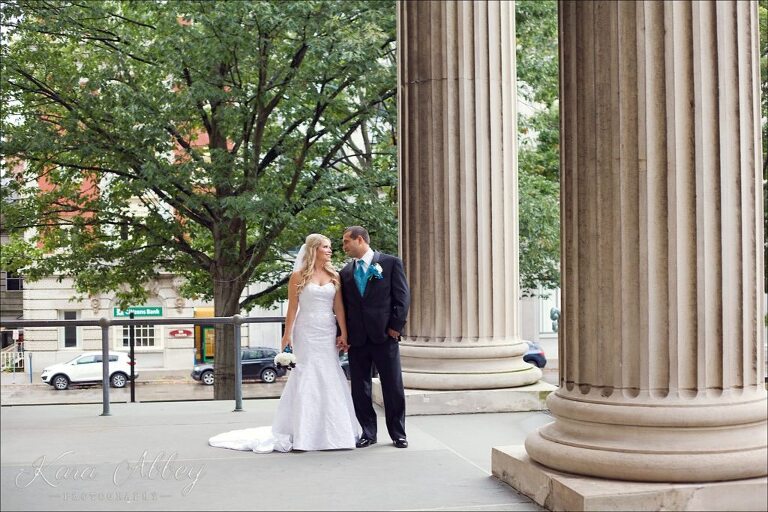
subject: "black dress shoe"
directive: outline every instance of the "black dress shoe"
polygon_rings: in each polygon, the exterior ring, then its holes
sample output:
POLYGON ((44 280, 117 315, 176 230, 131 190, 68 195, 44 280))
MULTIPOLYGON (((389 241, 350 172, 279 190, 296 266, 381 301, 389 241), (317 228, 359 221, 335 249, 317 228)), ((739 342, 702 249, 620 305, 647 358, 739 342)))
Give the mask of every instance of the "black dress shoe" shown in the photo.
POLYGON ((394 441, 393 442, 394 446, 398 448, 407 448, 408 446, 408 441, 404 438, 399 438, 394 441))
POLYGON ((356 447, 359 448, 363 448, 376 444, 377 441, 369 438, 362 437, 359 441, 356 442, 356 447))

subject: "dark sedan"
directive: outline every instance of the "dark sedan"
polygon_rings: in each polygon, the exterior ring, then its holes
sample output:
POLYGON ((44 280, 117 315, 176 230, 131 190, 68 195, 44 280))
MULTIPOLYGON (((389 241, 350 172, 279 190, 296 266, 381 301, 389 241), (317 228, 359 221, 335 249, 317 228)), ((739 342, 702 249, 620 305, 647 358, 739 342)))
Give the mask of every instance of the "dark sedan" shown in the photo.
POLYGON ((538 367, 538 368, 542 368, 546 365, 547 361, 544 351, 538 343, 531 341, 525 341, 528 345, 528 349, 524 356, 524 361, 534 365, 538 367))
POLYGON ((342 369, 348 381, 351 379, 349 366, 348 353, 344 352, 339 353, 340 364, 342 369))
MULTIPOLYGON (((351 380, 351 377, 349 363, 348 353, 344 352, 339 353, 340 364, 343 371, 347 379, 347 380, 351 380)), ((376 366, 372 366, 371 378, 378 378, 378 373, 375 367, 376 366)))
MULTIPOLYGON (((250 379, 258 379, 266 383, 273 383, 279 377, 286 375, 286 368, 278 368, 274 363, 274 358, 278 352, 276 349, 269 347, 249 347, 242 349, 241 355, 242 359, 241 363, 243 380, 250 379)), ((206 385, 213 385, 214 381, 214 366, 210 364, 195 365, 191 374, 192 378, 206 385)))

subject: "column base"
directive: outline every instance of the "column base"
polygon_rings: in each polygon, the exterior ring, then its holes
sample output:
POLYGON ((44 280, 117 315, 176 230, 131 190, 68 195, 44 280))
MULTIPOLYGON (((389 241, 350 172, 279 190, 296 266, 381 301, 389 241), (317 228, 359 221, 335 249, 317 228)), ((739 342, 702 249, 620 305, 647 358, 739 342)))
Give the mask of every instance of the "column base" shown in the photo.
MULTIPOLYGON (((533 384, 513 388, 437 391, 405 388, 406 406, 406 412, 407 416, 454 414, 508 412, 538 411, 546 410, 546 399, 549 394, 557 389, 555 385, 540 381, 533 384)), ((374 403, 383 407, 383 401, 380 380, 375 377, 372 384, 372 395, 374 403)))
POLYGON ((637 511, 658 510, 694 511, 715 510, 764 511, 768 509, 768 478, 764 477, 723 482, 686 484, 652 483, 611 480, 571 474, 557 471, 539 464, 529 458, 523 445, 493 447, 492 452, 492 475, 533 499, 538 504, 550 510, 589 511, 633 510, 637 511))
POLYGON ((655 399, 648 394, 630 399, 620 396, 602 397, 598 389, 584 395, 575 387, 569 391, 566 386, 559 388, 547 398, 547 404, 554 421, 529 434, 525 441, 525 449, 533 460, 550 468, 569 473, 634 482, 691 483, 749 479, 768 476, 768 425, 766 421, 766 398, 761 390, 745 390, 737 396, 731 394, 687 399, 679 398, 655 399), (624 401, 609 402, 610 398, 623 398, 624 401))

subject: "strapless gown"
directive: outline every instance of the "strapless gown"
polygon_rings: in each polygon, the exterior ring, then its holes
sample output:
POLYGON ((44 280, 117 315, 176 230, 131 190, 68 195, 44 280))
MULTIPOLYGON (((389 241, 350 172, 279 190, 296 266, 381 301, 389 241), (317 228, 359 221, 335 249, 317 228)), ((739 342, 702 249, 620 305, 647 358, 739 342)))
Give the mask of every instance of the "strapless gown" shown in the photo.
POLYGON ((355 415, 348 382, 340 365, 336 343, 336 323, 333 307, 336 290, 332 283, 320 286, 309 282, 299 295, 299 307, 293 333, 293 348, 296 359, 296 367, 289 372, 288 380, 280 399, 272 425, 232 431, 217 435, 209 439, 209 445, 217 447, 266 453, 274 451, 287 452, 293 450, 309 451, 339 449, 354 449, 361 430, 355 415))

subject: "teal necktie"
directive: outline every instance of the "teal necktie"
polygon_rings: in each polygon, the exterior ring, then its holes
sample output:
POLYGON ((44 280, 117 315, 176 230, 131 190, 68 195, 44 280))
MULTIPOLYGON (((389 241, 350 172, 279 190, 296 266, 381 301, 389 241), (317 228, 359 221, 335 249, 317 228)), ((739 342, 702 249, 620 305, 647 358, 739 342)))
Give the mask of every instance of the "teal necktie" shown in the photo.
POLYGON ((356 267, 354 273, 354 277, 359 290, 361 296, 363 295, 366 287, 366 273, 364 268, 365 264, 363 260, 361 259, 356 262, 356 267))

